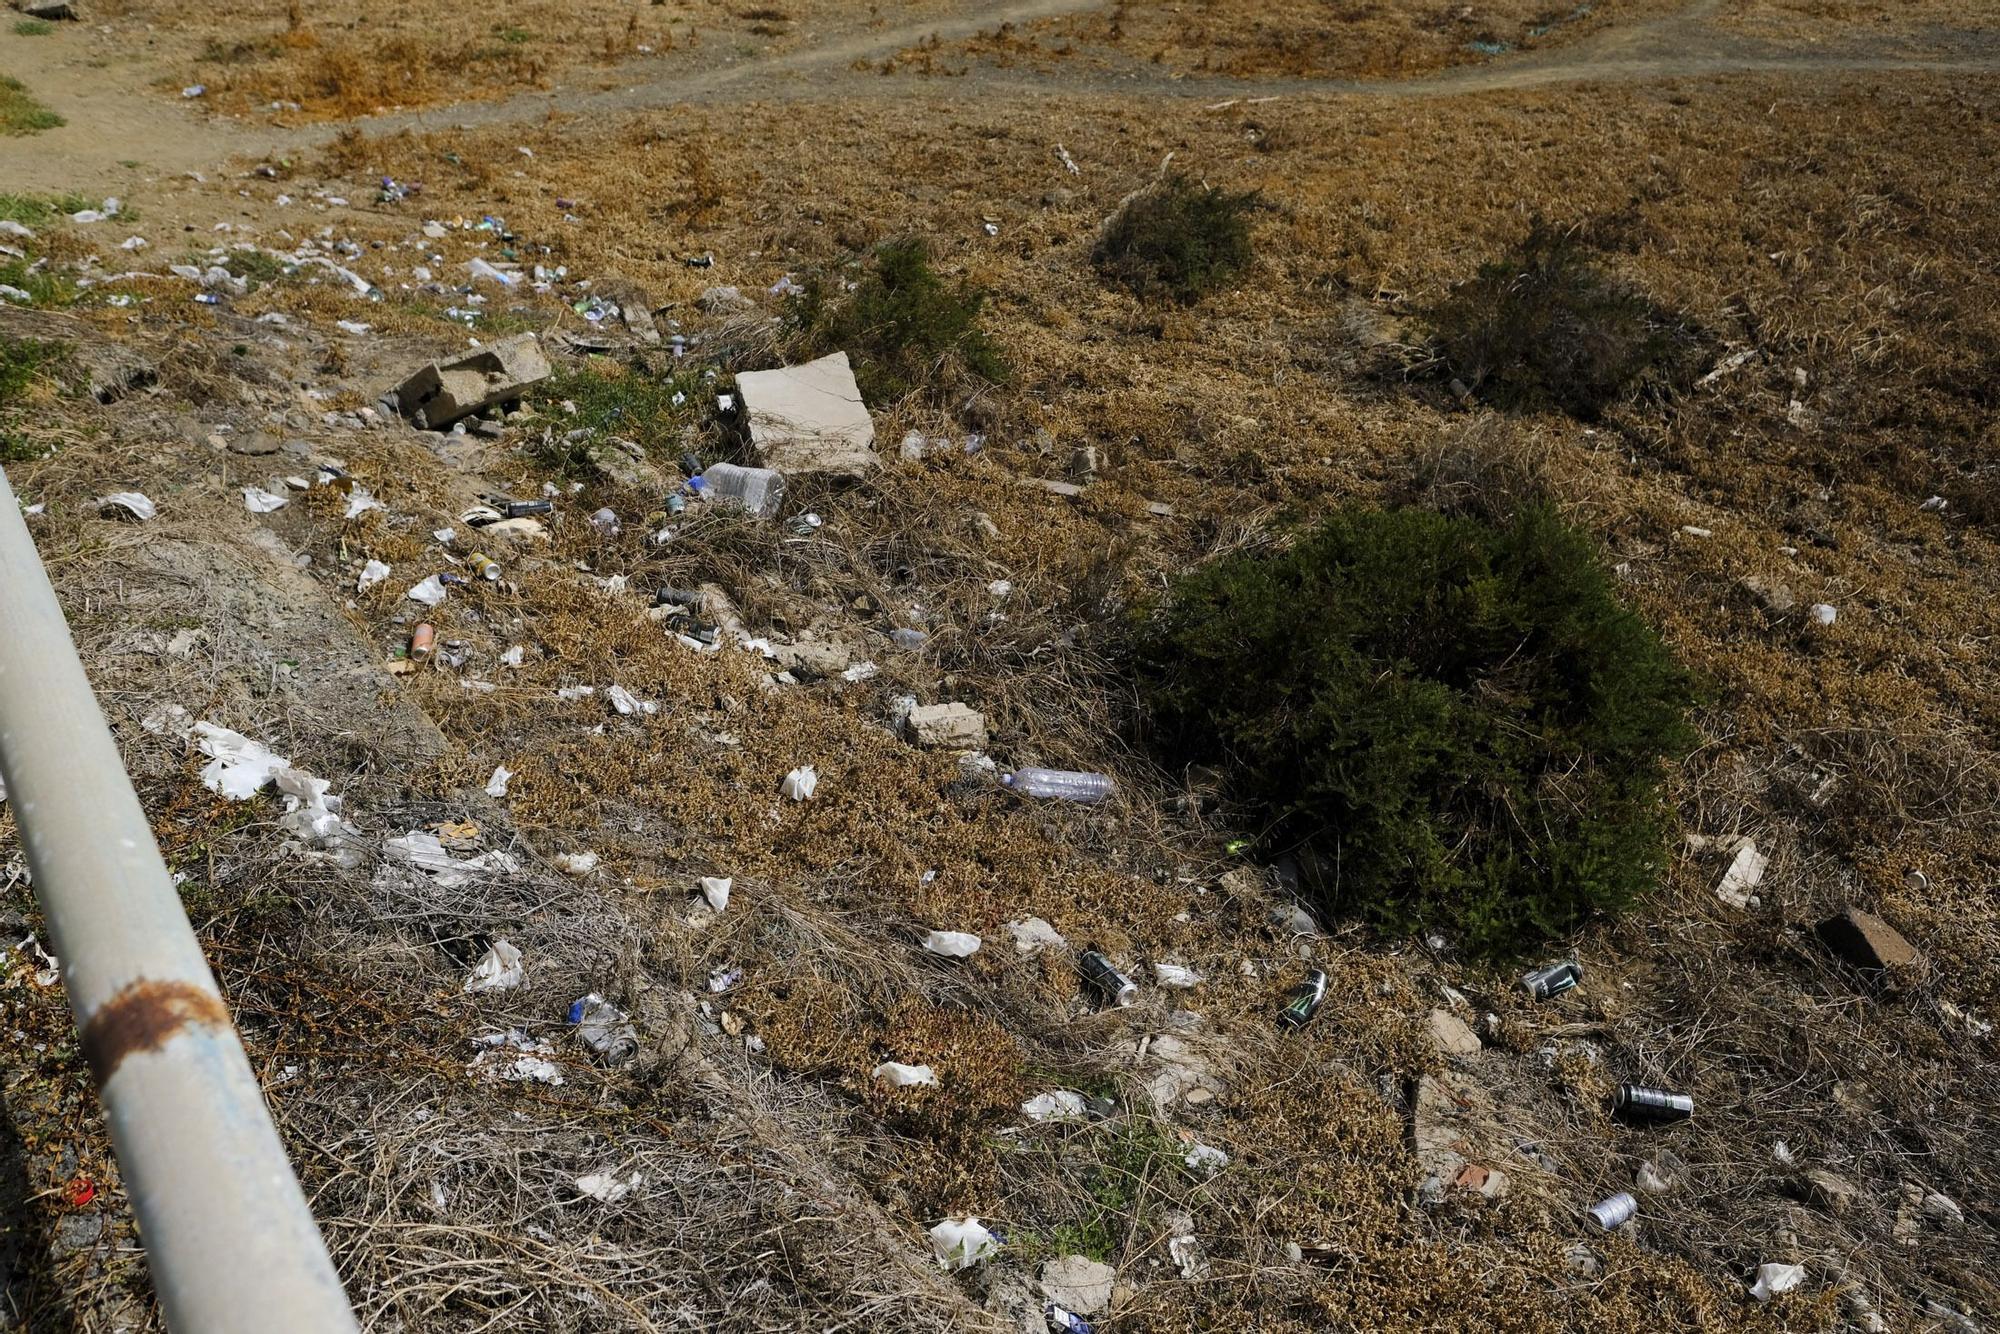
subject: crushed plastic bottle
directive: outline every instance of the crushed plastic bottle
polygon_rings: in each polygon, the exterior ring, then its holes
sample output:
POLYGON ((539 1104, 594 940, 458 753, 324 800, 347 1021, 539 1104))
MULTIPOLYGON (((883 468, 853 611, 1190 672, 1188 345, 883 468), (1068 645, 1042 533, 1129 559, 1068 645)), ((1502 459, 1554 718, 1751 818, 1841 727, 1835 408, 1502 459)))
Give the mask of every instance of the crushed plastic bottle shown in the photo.
POLYGON ((1003 776, 1001 782, 1010 789, 1028 797, 1049 798, 1082 803, 1102 802, 1114 792, 1115 784, 1109 776, 1097 773, 1025 768, 1003 776))
POLYGON ((584 1043, 606 1063, 615 1066, 625 1064, 636 1057, 639 1045, 637 1032, 625 1013, 596 993, 590 993, 576 1000, 569 1009, 569 1020, 584 1043))
POLYGON ((700 476, 702 487, 717 499, 736 501, 753 516, 762 519, 774 518, 781 508, 786 488, 785 478, 774 470, 717 463, 708 466, 700 476))

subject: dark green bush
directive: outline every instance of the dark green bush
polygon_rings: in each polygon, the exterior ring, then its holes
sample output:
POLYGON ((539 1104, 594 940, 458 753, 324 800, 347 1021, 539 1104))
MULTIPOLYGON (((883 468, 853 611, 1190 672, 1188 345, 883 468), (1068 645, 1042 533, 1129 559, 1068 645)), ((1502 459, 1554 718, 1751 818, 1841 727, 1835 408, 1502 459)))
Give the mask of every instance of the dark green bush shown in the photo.
POLYGON ((1501 260, 1488 263, 1427 313, 1427 320, 1451 373, 1487 402, 1511 411, 1559 410, 1583 420, 1595 420, 1652 372, 1670 381, 1683 377, 1696 358, 1696 341, 1681 320, 1658 307, 1639 290, 1600 271, 1579 235, 1536 218, 1521 244, 1501 260))
POLYGON ((1127 202, 1110 221, 1094 252, 1094 261, 1102 275, 1147 300, 1170 298, 1187 305, 1231 281, 1248 268, 1253 256, 1247 215, 1257 204, 1258 192, 1231 193, 1176 173, 1127 202))
POLYGON ((1509 954, 1632 901, 1652 884, 1663 841, 1662 761, 1690 750, 1691 683, 1646 623, 1620 603, 1590 541, 1539 504, 1500 524, 1415 510, 1340 512, 1287 549, 1234 555, 1188 573, 1138 634, 1137 664, 1154 739, 1173 762, 1222 766, 1228 795, 1252 825, 1265 855, 1294 852, 1325 909, 1361 914, 1387 931, 1444 928, 1475 954, 1509 954))
POLYGON ((915 237, 881 245, 853 290, 844 294, 823 275, 811 275, 787 304, 786 320, 812 357, 845 349, 855 361, 858 385, 869 402, 883 405, 922 391, 937 399, 949 395, 969 378, 994 383, 1007 379, 1007 362, 978 324, 986 293, 967 284, 950 284, 932 268, 925 242, 915 237))

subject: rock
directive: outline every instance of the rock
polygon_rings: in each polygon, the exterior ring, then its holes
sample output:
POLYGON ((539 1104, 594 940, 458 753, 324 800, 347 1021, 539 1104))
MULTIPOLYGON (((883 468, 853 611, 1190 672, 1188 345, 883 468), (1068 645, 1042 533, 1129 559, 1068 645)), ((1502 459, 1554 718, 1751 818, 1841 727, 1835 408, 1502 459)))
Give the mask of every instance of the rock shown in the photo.
POLYGON ((776 660, 788 670, 799 671, 818 678, 837 676, 853 662, 853 651, 847 646, 838 642, 802 641, 793 643, 772 645, 776 660))
POLYGON ((1431 1009, 1427 1022, 1430 1036, 1441 1052, 1448 1056, 1468 1056, 1477 1054, 1483 1049, 1479 1038, 1462 1019, 1444 1009, 1431 1009))
POLYGON ((961 703, 946 703, 918 707, 911 710, 907 719, 908 732, 917 744, 928 749, 976 750, 985 746, 987 731, 983 715, 961 703))
POLYGON ((592 446, 585 452, 592 465, 609 480, 628 489, 650 492, 662 491, 667 484, 664 474, 649 461, 643 449, 635 442, 620 438, 592 446))
POLYGON ((1419 1168, 1428 1176, 1457 1189, 1476 1192, 1490 1199, 1505 1195, 1512 1184, 1505 1173, 1492 1166, 1496 1147, 1508 1139, 1507 1131, 1499 1123, 1491 1098, 1474 1083, 1455 1074, 1427 1076, 1419 1080, 1412 1116, 1414 1142, 1419 1168))
POLYGON ((59 1257, 90 1249, 97 1244, 104 1230, 104 1214, 93 1212, 64 1215, 59 1219, 51 1246, 52 1253, 59 1257))
POLYGON ((498 340, 448 362, 432 362, 419 370, 391 392, 396 409, 421 429, 439 430, 480 409, 517 398, 526 389, 552 376, 553 370, 533 333, 498 340))
POLYGON ((1011 1270, 998 1270, 990 1276, 984 1310, 1001 1318, 1004 1328, 1017 1334, 1048 1334, 1048 1325, 1044 1315, 1045 1304, 1035 1285, 1023 1275, 1011 1270))
POLYGON ((661 342, 661 335, 651 313, 653 303, 650 294, 636 283, 624 279, 615 278, 597 283, 595 290, 618 303, 620 321, 635 341, 650 345, 661 342))
POLYGON ((1848 1213, 1860 1196, 1857 1188, 1845 1179, 1823 1168, 1812 1168, 1803 1173, 1802 1182, 1808 1198, 1835 1215, 1848 1213))
POLYGON ((1777 614, 1790 613, 1797 605, 1796 597, 1788 587, 1782 583, 1759 575, 1750 575, 1741 580, 1742 587, 1768 610, 1777 614))
POLYGON ((1758 898, 1750 892, 1760 883, 1768 864, 1768 858, 1757 849, 1753 841, 1745 840, 1739 848, 1716 888, 1717 897, 1729 906, 1739 909, 1747 909, 1758 904, 1758 898))
POLYGON ((1589 1247, 1580 1242, 1571 1246, 1565 1255, 1565 1267, 1568 1273, 1580 1279, 1593 1279, 1601 1273, 1602 1263, 1589 1247))
POLYGON ((13 8, 33 18, 48 20, 77 20, 79 15, 74 5, 68 0, 13 0, 13 8))
POLYGON ((752 448, 759 464, 790 476, 809 475, 862 476, 880 465, 873 448, 874 426, 843 351, 800 366, 737 375, 738 394, 747 418, 752 448))
POLYGON ((1099 1314, 1109 1306, 1116 1272, 1112 1267, 1076 1254, 1045 1262, 1040 1275, 1041 1285, 1049 1300, 1080 1315, 1087 1316, 1099 1314))
POLYGON ((706 289, 696 298, 695 305, 702 312, 710 314, 729 314, 746 312, 756 309, 755 302, 746 296, 736 286, 714 286, 706 289))
POLYGON ((1829 949, 1854 967, 1865 972, 1879 973, 1885 970, 1910 967, 1919 962, 1920 954, 1901 934, 1883 920, 1862 910, 1851 908, 1817 925, 1816 934, 1829 949))
POLYGON ((281 443, 277 437, 265 431, 254 431, 250 433, 231 435, 225 444, 228 451, 239 455, 255 457, 266 456, 278 453, 281 443))
POLYGON ((1496 1168, 1489 1168, 1481 1164, 1467 1163, 1451 1181, 1455 1188, 1471 1191, 1489 1199, 1504 1198, 1511 1187, 1511 1182, 1504 1172, 1496 1168))
POLYGON ((1198 1089, 1217 1096, 1223 1092, 1224 1086, 1210 1063, 1181 1038, 1171 1035, 1154 1037, 1146 1047, 1148 1067, 1143 1079, 1147 1094, 1156 1106, 1163 1109, 1185 1101, 1198 1089))

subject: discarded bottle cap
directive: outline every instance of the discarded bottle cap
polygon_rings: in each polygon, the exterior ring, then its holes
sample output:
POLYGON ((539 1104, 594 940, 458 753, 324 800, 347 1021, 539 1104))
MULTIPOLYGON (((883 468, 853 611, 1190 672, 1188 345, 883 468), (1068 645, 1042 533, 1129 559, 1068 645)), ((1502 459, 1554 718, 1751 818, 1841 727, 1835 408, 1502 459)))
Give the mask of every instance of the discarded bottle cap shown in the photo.
POLYGON ((412 631, 409 642, 409 656, 411 660, 420 662, 429 659, 435 647, 435 628, 429 623, 419 623, 412 631))
POLYGON ((1580 965, 1572 961, 1561 963, 1530 971, 1521 978, 1521 985, 1537 1000, 1547 1000, 1579 985, 1583 974, 1580 965))
POLYGON ((553 502, 547 498, 521 501, 508 501, 504 507, 506 518, 517 518, 551 513, 553 509, 553 502))
POLYGON ((1326 971, 1316 968, 1309 971, 1305 978, 1295 986, 1287 1003, 1279 1014, 1279 1023, 1293 1029, 1301 1027, 1311 1019, 1323 1002, 1328 982, 1326 971))
POLYGON ((1691 1118, 1694 1113, 1694 1100, 1690 1095, 1644 1086, 1621 1084, 1613 1095, 1613 1113, 1632 1119, 1653 1122, 1672 1122, 1691 1118))
POLYGON ((1586 1213, 1587 1221, 1594 1230, 1601 1233, 1608 1233, 1627 1223, 1637 1214, 1637 1203, 1635 1197, 1628 1192, 1621 1192, 1590 1206, 1586 1213))
POLYGON ((1085 980, 1118 1006, 1127 1006, 1137 1001, 1139 990, 1136 983, 1121 973, 1106 956, 1094 950, 1081 953, 1078 958, 1078 970, 1085 980))
POLYGON ((467 559, 467 564, 482 578, 490 582, 497 582, 501 577, 502 571, 500 565, 482 552, 473 552, 467 559))

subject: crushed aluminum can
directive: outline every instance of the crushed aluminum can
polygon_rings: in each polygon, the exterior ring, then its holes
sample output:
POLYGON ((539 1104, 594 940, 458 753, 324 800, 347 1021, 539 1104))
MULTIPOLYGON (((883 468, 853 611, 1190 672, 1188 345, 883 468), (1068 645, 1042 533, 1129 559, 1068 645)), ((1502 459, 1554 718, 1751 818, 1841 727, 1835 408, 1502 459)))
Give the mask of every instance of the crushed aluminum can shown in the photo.
POLYGON ((1582 967, 1572 960, 1531 971, 1522 977, 1521 984, 1536 1000, 1548 1000, 1579 985, 1583 975, 1582 967))
POLYGON ((1107 957, 1098 951, 1088 950, 1078 955, 1077 966, 1080 974, 1086 982, 1119 1007, 1129 1006, 1138 999, 1139 987, 1115 967, 1107 957))
POLYGON ((553 509, 553 501, 546 499, 534 499, 521 501, 509 501, 503 506, 505 518, 516 518, 550 514, 553 509))
POLYGON ((1278 1017, 1280 1024, 1295 1029, 1304 1026, 1313 1016, 1323 1002, 1329 978, 1324 970, 1314 968, 1294 988, 1290 997, 1278 1017))
POLYGON ((408 654, 411 661, 420 662, 428 660, 434 651, 435 643, 435 628, 429 623, 419 623, 412 631, 408 647, 408 654))
POLYGON ((467 558, 466 563, 481 578, 490 582, 496 582, 501 578, 502 570, 498 563, 482 552, 473 552, 467 558))
POLYGON ((590 993, 572 1002, 568 1017, 584 1044, 610 1065, 623 1065, 636 1057, 639 1045, 637 1032, 625 1013, 596 993, 590 993))
POLYGON ((665 502, 666 513, 670 516, 677 516, 683 514, 686 509, 686 498, 677 491, 667 496, 665 502))
POLYGON ((1586 1211, 1586 1218, 1590 1226, 1599 1233, 1609 1233, 1629 1222, 1637 1213, 1637 1203, 1635 1197, 1628 1192, 1621 1192, 1590 1206, 1586 1211))
POLYGON ((1695 1104, 1691 1095, 1631 1084, 1621 1084, 1613 1096, 1612 1113, 1633 1120, 1658 1123, 1686 1120, 1694 1116, 1695 1104))

